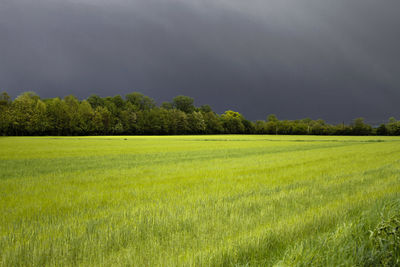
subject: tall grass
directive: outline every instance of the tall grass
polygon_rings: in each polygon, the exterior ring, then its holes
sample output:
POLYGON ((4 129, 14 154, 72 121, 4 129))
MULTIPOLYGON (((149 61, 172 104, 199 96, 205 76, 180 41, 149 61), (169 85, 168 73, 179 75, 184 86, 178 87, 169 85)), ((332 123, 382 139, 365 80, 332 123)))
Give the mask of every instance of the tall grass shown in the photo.
POLYGON ((388 205, 400 197, 400 138, 378 137, 230 136, 177 136, 171 137, 134 137, 0 138, 0 266, 252 266, 335 266, 372 265, 379 262, 391 264, 398 259, 396 239, 390 249, 388 243, 381 246, 376 241, 383 238, 379 230, 394 223, 397 205, 388 205))

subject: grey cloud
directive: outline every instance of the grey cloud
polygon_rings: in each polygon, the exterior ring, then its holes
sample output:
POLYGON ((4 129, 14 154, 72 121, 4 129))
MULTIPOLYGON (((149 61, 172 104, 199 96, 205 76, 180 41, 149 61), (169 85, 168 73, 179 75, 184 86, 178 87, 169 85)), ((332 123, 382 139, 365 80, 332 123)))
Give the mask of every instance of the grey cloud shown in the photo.
POLYGON ((180 94, 194 96, 198 105, 208 103, 219 113, 232 107, 251 119, 264 119, 268 113, 276 113, 280 118, 322 117, 332 122, 347 121, 361 115, 372 121, 381 121, 393 115, 400 117, 398 105, 400 98, 400 67, 398 49, 400 45, 400 20, 397 14, 400 2, 392 0, 381 1, 371 0, 248 0, 114 0, 1 0, 0 8, 0 86, 15 96, 26 90, 33 90, 44 97, 63 96, 71 93, 83 98, 93 93, 104 95, 124 94, 136 90, 152 97, 161 102, 180 94))

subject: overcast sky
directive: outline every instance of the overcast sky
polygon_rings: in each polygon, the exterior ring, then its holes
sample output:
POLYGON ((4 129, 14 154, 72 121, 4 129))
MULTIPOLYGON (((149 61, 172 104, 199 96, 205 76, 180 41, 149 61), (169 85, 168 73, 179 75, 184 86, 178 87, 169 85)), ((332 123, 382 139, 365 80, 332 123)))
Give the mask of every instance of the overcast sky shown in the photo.
POLYGON ((241 112, 250 120, 265 119, 268 114, 275 113, 280 119, 323 118, 330 122, 347 122, 360 115, 371 122, 387 120, 391 116, 400 117, 400 0, 100 0, 0 0, 0 88, 15 97, 24 91, 34 91, 44 98, 73 94, 82 99, 92 94, 107 96, 138 91, 155 99, 159 104, 181 94, 194 97, 196 105, 209 104, 219 113, 231 109, 241 112))

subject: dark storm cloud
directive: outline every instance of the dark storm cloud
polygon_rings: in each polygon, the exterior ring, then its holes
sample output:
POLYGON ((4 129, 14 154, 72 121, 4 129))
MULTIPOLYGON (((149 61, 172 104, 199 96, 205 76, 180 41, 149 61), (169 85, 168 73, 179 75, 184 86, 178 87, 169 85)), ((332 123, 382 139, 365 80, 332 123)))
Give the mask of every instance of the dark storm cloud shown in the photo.
POLYGON ((398 14, 400 2, 396 0, 248 0, 113 0, 0 0, 0 86, 16 97, 21 91, 32 90, 44 97, 62 96, 73 93, 83 99, 93 93, 104 96, 139 91, 160 101, 168 100, 181 93, 195 98, 197 104, 211 104, 219 113, 229 108, 238 110, 251 119, 264 119, 268 113, 275 113, 282 118, 322 117, 332 122, 346 121, 362 115, 372 121, 381 121, 393 115, 400 117, 398 105, 400 98, 400 20, 398 14))

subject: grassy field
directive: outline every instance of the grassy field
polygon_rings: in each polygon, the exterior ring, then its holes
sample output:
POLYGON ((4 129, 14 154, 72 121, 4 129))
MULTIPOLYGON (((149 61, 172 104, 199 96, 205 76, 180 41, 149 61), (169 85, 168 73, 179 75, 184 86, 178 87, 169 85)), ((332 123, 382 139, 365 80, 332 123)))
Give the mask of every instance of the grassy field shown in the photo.
POLYGON ((382 251, 370 231, 400 214, 400 138, 388 137, 241 136, 116 137, 7 137, 0 140, 0 266, 251 266, 347 266, 377 264, 382 251))

